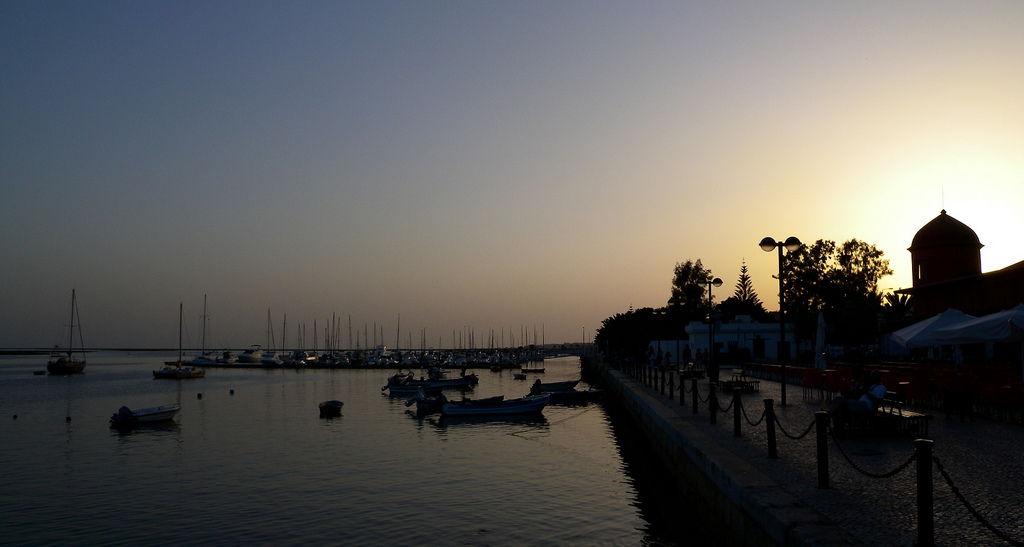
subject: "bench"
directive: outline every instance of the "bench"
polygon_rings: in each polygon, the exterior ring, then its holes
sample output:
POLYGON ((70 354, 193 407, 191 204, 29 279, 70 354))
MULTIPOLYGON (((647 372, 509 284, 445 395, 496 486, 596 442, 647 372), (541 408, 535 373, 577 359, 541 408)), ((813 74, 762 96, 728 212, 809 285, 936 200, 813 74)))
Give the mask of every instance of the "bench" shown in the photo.
POLYGON ((752 392, 759 391, 761 381, 748 379, 743 369, 732 369, 732 380, 725 380, 721 382, 720 389, 721 393, 728 393, 738 389, 742 392, 752 392))
POLYGON ((882 400, 874 413, 862 414, 853 413, 847 414, 841 428, 844 433, 857 433, 899 435, 904 435, 927 438, 929 434, 929 425, 932 415, 906 410, 903 401, 895 398, 887 398, 882 400))
POLYGON ((703 379, 706 374, 704 369, 685 368, 679 372, 681 379, 703 379))

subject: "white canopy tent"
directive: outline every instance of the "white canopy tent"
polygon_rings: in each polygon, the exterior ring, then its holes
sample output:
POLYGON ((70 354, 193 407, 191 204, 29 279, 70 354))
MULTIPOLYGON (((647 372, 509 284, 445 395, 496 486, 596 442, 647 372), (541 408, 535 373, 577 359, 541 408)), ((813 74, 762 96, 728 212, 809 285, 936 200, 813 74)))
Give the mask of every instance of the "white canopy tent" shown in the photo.
POLYGON ((891 335, 894 342, 906 348, 926 347, 947 344, 954 344, 955 342, 937 340, 934 335, 936 330, 975 318, 975 317, 955 309, 951 308, 941 313, 894 332, 891 335))
POLYGON ((1020 304, 1014 308, 957 323, 934 330, 934 338, 942 343, 953 344, 995 342, 1008 342, 1019 341, 1022 345, 1022 376, 1024 376, 1024 304, 1020 304))

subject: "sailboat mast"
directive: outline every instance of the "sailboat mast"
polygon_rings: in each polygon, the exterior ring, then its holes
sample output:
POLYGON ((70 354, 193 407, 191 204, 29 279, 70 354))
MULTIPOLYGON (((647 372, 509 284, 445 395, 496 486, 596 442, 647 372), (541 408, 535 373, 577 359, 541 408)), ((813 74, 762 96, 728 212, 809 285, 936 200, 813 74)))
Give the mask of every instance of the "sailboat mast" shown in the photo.
POLYGON ((206 330, 207 308, 207 295, 204 295, 204 301, 203 314, 202 318, 203 320, 202 324, 203 326, 201 356, 205 357, 205 342, 206 330))
POLYGON ((73 338, 74 328, 75 310, 76 300, 75 289, 73 289, 72 294, 71 312, 71 316, 69 334, 68 355, 71 356, 73 347, 73 338))
POLYGON ((182 360, 182 336, 183 320, 182 316, 183 312, 183 303, 179 302, 179 333, 178 364, 180 368, 182 360))

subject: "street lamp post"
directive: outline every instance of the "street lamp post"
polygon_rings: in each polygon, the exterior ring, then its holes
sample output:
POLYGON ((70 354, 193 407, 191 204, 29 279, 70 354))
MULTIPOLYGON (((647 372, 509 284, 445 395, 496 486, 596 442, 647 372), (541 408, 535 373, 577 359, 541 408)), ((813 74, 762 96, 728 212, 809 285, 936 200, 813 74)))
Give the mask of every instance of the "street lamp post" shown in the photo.
MULTIPOLYGON (((680 300, 677 296, 673 296, 668 300, 666 310, 666 314, 668 314, 670 310, 674 308, 680 304, 680 300)), ((679 351, 679 335, 677 332, 676 337, 676 352, 674 356, 675 362, 675 368, 672 370, 677 370, 678 366, 681 361, 681 355, 679 351)), ((672 322, 670 318, 670 326, 672 322)), ((669 363, 670 366, 674 363, 669 363)))
POLYGON ((714 358, 713 314, 712 291, 712 286, 719 287, 723 284, 722 279, 717 278, 699 280, 695 283, 702 286, 707 286, 709 299, 708 326, 709 324, 709 346, 707 354, 708 364, 708 375, 711 382, 719 382, 719 370, 714 358))
POLYGON ((777 347, 778 361, 780 366, 781 386, 781 406, 786 406, 786 389, 787 383, 785 357, 782 350, 785 345, 785 329, 783 271, 783 248, 791 252, 799 249, 802 245, 801 241, 795 236, 791 236, 783 242, 770 237, 763 238, 758 246, 767 253, 778 248, 779 278, 779 301, 780 339, 777 347))

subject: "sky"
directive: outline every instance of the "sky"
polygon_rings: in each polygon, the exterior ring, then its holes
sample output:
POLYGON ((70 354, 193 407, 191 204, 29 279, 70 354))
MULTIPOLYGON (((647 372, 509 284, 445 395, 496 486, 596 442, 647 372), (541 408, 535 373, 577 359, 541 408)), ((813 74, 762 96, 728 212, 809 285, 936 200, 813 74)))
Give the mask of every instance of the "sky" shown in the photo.
POLYGON ((311 345, 335 316, 343 345, 356 340, 403 346, 476 344, 547 343, 590 341, 604 319, 632 308, 665 306, 675 263, 698 259, 724 282, 715 300, 732 295, 743 263, 767 309, 777 309, 777 256, 757 247, 762 237, 864 241, 881 249, 895 273, 880 282, 883 289, 911 287, 909 247, 915 232, 943 210, 975 230, 983 244, 982 269, 987 272, 1024 260, 1017 236, 1024 231, 1024 3, 1009 1, 802 2, 581 2, 577 1, 275 2, 0 2, 0 305, 0 347, 49 347, 64 340, 72 288, 76 293, 87 347, 177 347, 179 303, 183 306, 188 343, 198 344, 205 297, 209 347, 230 349, 268 343, 268 315, 276 346, 311 345))

